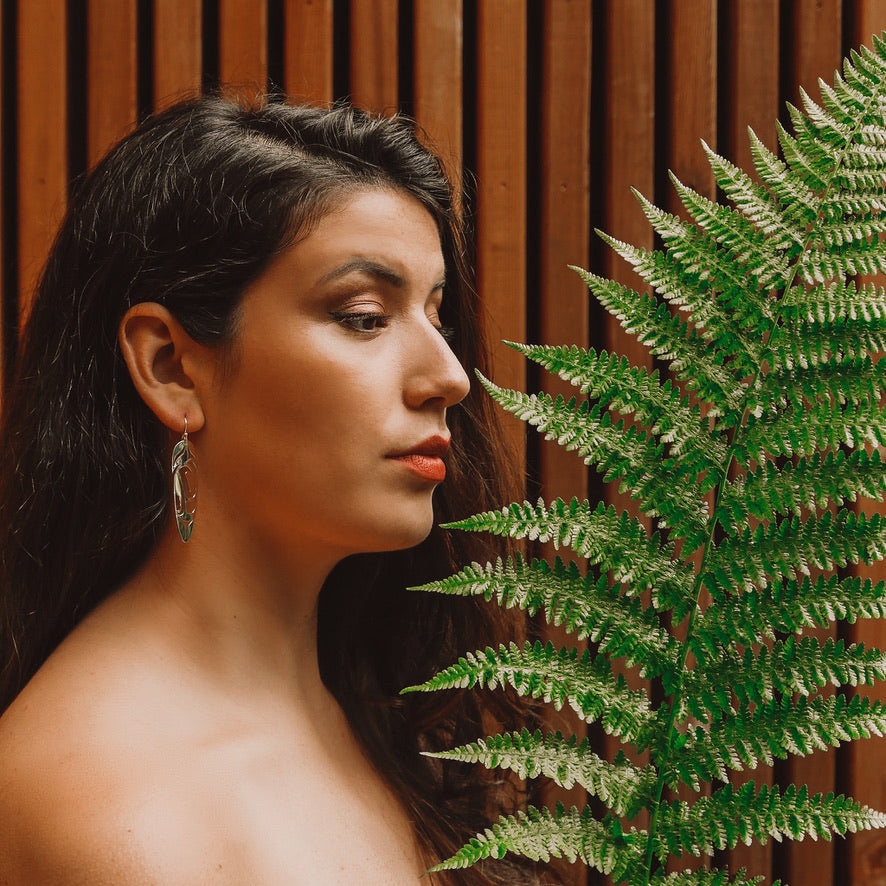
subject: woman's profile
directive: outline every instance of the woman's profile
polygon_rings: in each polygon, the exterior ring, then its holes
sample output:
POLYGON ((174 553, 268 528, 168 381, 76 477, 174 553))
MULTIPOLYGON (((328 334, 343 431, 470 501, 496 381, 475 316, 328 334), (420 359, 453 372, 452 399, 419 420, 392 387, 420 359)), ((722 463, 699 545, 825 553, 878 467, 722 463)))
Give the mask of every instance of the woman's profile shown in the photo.
MULTIPOLYGON (((485 824, 503 789, 460 764, 442 765, 419 752, 478 736, 484 715, 472 697, 397 695, 496 633, 497 610, 405 590, 488 553, 475 538, 443 535, 436 524, 512 500, 491 408, 469 380, 488 363, 459 220, 442 166, 403 118, 378 118, 348 107, 322 109, 272 102, 248 109, 215 97, 184 102, 148 120, 120 143, 77 188, 42 278, 5 403, 0 458, 0 711, 0 884, 314 884, 407 884, 485 824)), ((437 883, 535 882, 514 869, 497 865, 437 883)))

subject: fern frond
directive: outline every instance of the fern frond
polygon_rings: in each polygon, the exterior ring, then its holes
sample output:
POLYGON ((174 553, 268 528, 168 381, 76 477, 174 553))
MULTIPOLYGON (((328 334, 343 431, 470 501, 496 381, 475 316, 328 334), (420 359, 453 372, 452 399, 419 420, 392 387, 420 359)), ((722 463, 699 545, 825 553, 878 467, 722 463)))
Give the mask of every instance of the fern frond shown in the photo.
MULTIPOLYGON (((757 886, 764 881, 764 877, 760 876, 749 878, 746 870, 742 867, 731 880, 728 870, 719 869, 697 871, 687 870, 682 872, 662 873, 653 874, 649 882, 650 886, 757 886)), ((773 882, 772 886, 782 886, 781 880, 773 882)))
POLYGON ((488 769, 498 768, 511 770, 521 778, 547 777, 567 789, 577 783, 591 794, 600 798, 619 816, 632 818, 647 800, 656 779, 656 773, 648 768, 642 769, 632 766, 622 754, 612 764, 592 752, 587 738, 579 742, 576 736, 565 738, 560 732, 544 735, 538 730, 532 734, 525 728, 520 732, 492 736, 451 750, 425 754, 431 757, 483 764, 488 769))
POLYGON ((580 275, 601 304, 618 320, 628 333, 635 334, 655 355, 668 362, 672 371, 702 398, 711 403, 715 413, 734 411, 740 407, 741 395, 738 383, 723 365, 727 355, 711 350, 709 345, 699 333, 689 329, 688 325, 670 313, 667 307, 649 295, 637 293, 622 285, 581 271, 580 275))
POLYGON ((825 627, 838 620, 854 622, 859 618, 886 618, 886 582, 875 583, 857 577, 843 578, 819 575, 814 580, 807 576, 800 581, 790 580, 713 602, 698 619, 689 647, 704 660, 724 645, 735 643, 748 646, 765 638, 775 639, 778 633, 800 633, 807 628, 825 627))
POLYGON ((835 408, 829 403, 815 403, 800 409, 791 404, 774 413, 766 413, 761 417, 750 416, 742 436, 741 445, 742 455, 761 463, 768 455, 787 456, 808 456, 819 450, 844 446, 853 448, 870 444, 876 446, 886 443, 886 413, 876 402, 861 402, 835 408))
POLYGON ((684 673, 680 713, 705 720, 711 715, 730 714, 733 709, 733 698, 737 699, 739 705, 770 702, 778 694, 798 694, 808 696, 825 686, 870 685, 886 676, 886 657, 879 649, 867 649, 861 644, 846 645, 842 640, 827 639, 822 645, 813 637, 789 638, 783 642, 776 642, 759 650, 746 649, 742 655, 735 649, 723 649, 718 657, 708 657, 699 668, 684 673))
POLYGON ((592 509, 589 503, 573 499, 568 505, 558 498, 548 506, 542 501, 533 507, 527 502, 473 516, 445 526, 470 531, 486 531, 500 536, 552 543, 555 548, 566 547, 605 571, 612 571, 615 580, 629 587, 629 594, 636 595, 647 589, 653 590, 653 605, 686 607, 690 602, 694 576, 690 569, 673 558, 673 548, 656 533, 650 535, 638 520, 601 503, 592 509))
MULTIPOLYGON (((685 232, 679 242, 675 231, 667 254, 641 249, 608 237, 611 246, 633 266, 634 270, 668 302, 692 314, 693 327, 725 365, 727 355, 735 366, 734 371, 736 379, 752 371, 759 361, 760 339, 742 331, 753 326, 752 308, 765 303, 761 300, 754 301, 749 294, 756 288, 741 274, 741 268, 731 268, 728 256, 722 255, 714 239, 696 235, 690 226, 679 223, 685 232), (729 315, 728 306, 743 300, 743 310, 738 317, 729 315)), ((674 216, 663 214, 677 225, 678 221, 674 216)))
POLYGON ((521 811, 515 816, 502 816, 496 824, 474 838, 453 856, 430 869, 432 872, 465 868, 484 858, 502 858, 507 852, 515 852, 531 859, 548 861, 551 857, 566 858, 573 862, 579 859, 605 873, 611 874, 616 882, 620 882, 623 874, 636 865, 640 854, 636 831, 628 834, 615 833, 611 824, 597 821, 588 807, 580 812, 574 807, 567 811, 559 804, 555 812, 530 806, 525 813, 521 811))
POLYGON ((766 236, 772 238, 772 247, 789 255, 798 253, 803 247, 803 230, 784 215, 777 201, 766 188, 759 185, 746 173, 712 150, 703 140, 702 145, 712 169, 718 186, 727 194, 737 208, 766 236))
POLYGON ((827 511, 820 516, 810 516, 804 520, 793 516, 752 527, 746 527, 710 549, 708 556, 709 567, 716 575, 740 572, 743 576, 743 588, 750 589, 755 585, 764 585, 770 579, 808 574, 810 567, 828 570, 854 562, 869 563, 886 556, 886 525, 879 513, 869 516, 842 509, 834 513, 827 511))
POLYGON ((675 790, 681 780, 699 791, 701 781, 729 780, 729 772, 755 768, 761 764, 772 765, 776 759, 785 759, 790 755, 804 756, 816 751, 839 746, 841 742, 886 734, 886 706, 864 697, 854 696, 848 700, 842 695, 773 699, 752 708, 746 704, 709 727, 697 726, 688 733, 686 742, 675 754, 669 766, 667 782, 675 790))
POLYGON ((799 516, 806 510, 813 511, 824 508, 831 504, 842 505, 863 496, 877 501, 886 493, 886 463, 876 449, 871 453, 858 449, 848 453, 842 450, 815 453, 811 456, 782 464, 768 460, 757 466, 751 473, 740 476, 726 486, 718 503, 717 518, 728 534, 734 534, 751 517, 770 520, 779 515, 792 514, 799 516))
POLYGON ((639 599, 620 596, 618 585, 612 585, 605 576, 582 575, 575 563, 564 563, 558 556, 552 564, 538 559, 528 563, 517 553, 513 558, 484 566, 474 563, 453 576, 413 589, 468 596, 484 596, 486 600, 495 599, 503 608, 519 607, 534 616, 541 611, 549 624, 561 625, 579 641, 588 640, 597 644, 597 650, 614 658, 623 657, 629 665, 639 665, 642 677, 654 677, 677 667, 679 644, 659 624, 654 610, 644 609, 639 599))
POLYGON ((687 452, 692 452, 692 464, 699 473, 706 471, 716 472, 727 454, 724 441, 712 435, 697 405, 691 406, 687 398, 669 380, 659 381, 658 372, 631 366, 627 359, 604 351, 594 352, 575 347, 559 347, 506 342, 509 346, 574 386, 584 395, 598 400, 602 405, 646 423, 652 433, 669 445, 668 453, 671 457, 687 452))
POLYGON ((886 679, 886 653, 807 634, 836 621, 886 617, 886 583, 810 572, 868 563, 886 556, 886 516, 850 513, 850 502, 886 497, 886 359, 886 288, 850 277, 886 271, 886 43, 875 37, 873 49, 853 53, 817 103, 801 90, 799 107, 787 107, 791 130, 778 124, 779 158, 750 131, 754 178, 703 145, 717 183, 732 205, 721 206, 672 177, 686 220, 635 194, 664 247, 649 251, 600 234, 653 291, 642 293, 576 268, 600 305, 665 364, 670 381, 612 354, 564 347, 510 345, 571 384, 585 400, 512 392, 482 380, 496 401, 596 468, 658 523, 656 532, 612 507, 577 501, 514 505, 457 522, 453 527, 566 546, 587 565, 511 560, 467 569, 426 589, 477 596, 538 614, 596 648, 583 652, 539 644, 473 653, 418 688, 501 684, 572 709, 621 738, 623 749, 612 763, 602 760, 585 740, 523 729, 479 740, 440 755, 584 786, 610 811, 600 820, 574 810, 507 819, 465 848, 452 866, 509 851, 582 858, 626 886, 751 886, 756 880, 722 871, 666 872, 670 855, 717 853, 753 839, 820 837, 886 824, 886 817, 844 797, 810 795, 805 788, 733 787, 736 772, 886 732, 886 704, 831 690, 886 679), (633 689, 611 667, 616 659, 650 681, 651 689, 633 689), (669 792, 726 781, 707 796, 671 801, 669 792), (640 812, 648 814, 648 831, 621 829, 640 812))
POLYGON ((537 642, 518 646, 513 643, 495 650, 490 648, 467 655, 423 684, 410 687, 404 691, 427 691, 456 688, 484 687, 491 688, 510 686, 520 694, 543 699, 559 710, 566 704, 587 722, 599 721, 607 733, 619 735, 626 741, 635 742, 643 737, 654 716, 645 692, 629 688, 624 676, 614 674, 609 660, 603 655, 594 656, 588 649, 580 655, 575 649, 556 649, 553 644, 537 642))
POLYGON ((736 789, 729 785, 691 804, 678 800, 660 809, 659 828, 656 841, 656 854, 662 862, 670 855, 712 853, 716 850, 735 848, 739 841, 749 844, 754 838, 764 843, 773 838, 780 841, 785 835, 795 840, 807 837, 830 839, 833 833, 842 834, 886 825, 886 816, 843 796, 817 794, 810 797, 805 786, 798 789, 791 785, 782 792, 778 787, 761 786, 758 792, 751 781, 736 789))
POLYGON ((678 457, 668 459, 671 471, 663 471, 664 444, 655 442, 647 433, 632 426, 626 429, 621 420, 613 422, 608 412, 598 404, 590 406, 586 400, 577 406, 574 399, 567 403, 561 396, 555 400, 546 394, 529 395, 499 387, 478 373, 481 382, 493 398, 505 409, 539 430, 548 440, 555 440, 568 451, 575 451, 587 465, 596 466, 607 482, 616 481, 639 502, 644 512, 679 532, 693 548, 704 539, 708 506, 694 485, 688 482, 696 474, 678 457))

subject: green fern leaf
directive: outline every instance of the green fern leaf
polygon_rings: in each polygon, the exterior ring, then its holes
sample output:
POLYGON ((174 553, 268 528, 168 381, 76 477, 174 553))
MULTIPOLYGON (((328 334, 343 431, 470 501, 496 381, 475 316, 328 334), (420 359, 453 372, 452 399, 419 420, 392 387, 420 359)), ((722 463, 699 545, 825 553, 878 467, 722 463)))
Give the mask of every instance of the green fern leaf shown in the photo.
POLYGON ((687 538, 690 545, 700 545, 705 535, 708 505, 689 481, 692 476, 679 458, 669 460, 670 472, 662 470, 664 451, 663 444, 654 442, 647 434, 632 427, 625 429, 622 421, 612 422, 609 413, 598 405, 590 406, 585 402, 576 407, 575 400, 566 403, 561 396, 554 400, 548 394, 528 395, 499 387, 478 374, 483 385, 502 407, 538 429, 548 439, 555 440, 568 451, 574 451, 589 465, 596 465, 607 481, 620 481, 621 488, 631 493, 647 515, 655 517, 687 538))
POLYGON ((574 386, 584 395, 596 399, 604 406, 647 423, 651 432, 669 445, 668 454, 672 457, 691 452, 691 466, 700 473, 704 471, 716 472, 726 457, 726 444, 711 434, 698 406, 690 406, 687 399, 670 381, 660 382, 657 372, 631 366, 626 358, 602 352, 587 351, 576 347, 559 347, 521 344, 506 342, 509 346, 574 386))
MULTIPOLYGON (((756 886, 764 881, 763 876, 748 877, 746 870, 741 868, 731 880, 728 870, 690 871, 654 874, 649 881, 650 886, 756 886)), ((774 881, 772 886, 782 886, 781 881, 774 881)))
POLYGON ((704 661, 703 666, 683 674, 681 712, 701 719, 733 712, 733 697, 741 704, 759 704, 771 701, 777 695, 798 693, 805 696, 814 693, 824 686, 869 685, 886 677, 886 657, 879 649, 867 649, 861 644, 846 645, 842 640, 827 639, 823 645, 811 637, 796 638, 792 636, 783 642, 774 642, 771 647, 764 646, 757 652, 748 648, 741 653, 733 649, 721 649, 719 657, 704 661))
POLYGON ((842 742, 886 734, 886 706, 857 695, 848 700, 842 694, 828 697, 809 697, 771 699, 752 708, 745 704, 730 715, 712 723, 708 728, 697 726, 688 733, 686 742, 673 757, 667 780, 670 787, 676 789, 682 780, 698 791, 702 781, 729 780, 729 772, 755 768, 760 764, 772 765, 776 759, 785 759, 790 755, 804 756, 816 751, 839 746, 842 742))
POLYGON ((877 450, 870 453, 863 450, 849 452, 840 451, 817 452, 808 458, 801 458, 795 463, 778 464, 770 459, 758 465, 750 474, 740 476, 726 486, 718 503, 717 519, 729 534, 735 534, 739 526, 753 517, 770 520, 780 515, 791 514, 801 516, 805 510, 812 511, 825 508, 831 503, 842 505, 863 496, 876 500, 886 494, 886 463, 877 450))
POLYGON ((819 794, 810 797, 805 786, 798 789, 791 785, 781 792, 779 788, 763 785, 758 791, 751 781, 735 790, 730 784, 693 804, 677 801, 661 807, 658 825, 660 829, 656 843, 656 853, 662 862, 671 854, 679 855, 685 852, 695 855, 733 848, 740 842, 750 843, 754 839, 764 843, 770 838, 781 840, 785 835, 795 840, 808 836, 830 839, 832 832, 844 833, 886 826, 886 816, 845 797, 819 794))
POLYGON ((427 754, 432 757, 475 763, 479 762, 490 769, 499 768, 512 770, 521 778, 546 776, 565 788, 578 784, 590 793, 604 801, 617 815, 632 818, 647 800, 654 784, 656 775, 650 768, 640 769, 630 764, 622 755, 612 764, 591 751, 587 738, 579 742, 575 736, 566 738, 559 732, 543 736, 540 731, 532 733, 525 729, 519 732, 493 736, 455 749, 427 754))
POLYGON ((620 881, 624 873, 635 866, 639 857, 636 833, 615 835, 606 823, 595 820, 588 806, 580 812, 574 807, 567 811, 561 806, 553 813, 546 809, 539 810, 530 806, 526 813, 520 812, 515 816, 501 817, 497 823, 474 838, 455 855, 430 869, 432 872, 465 868, 484 858, 502 858, 508 852, 515 852, 535 860, 548 860, 552 857, 564 857, 574 862, 579 859, 620 881))
POLYGON ((426 691, 477 686, 491 688, 510 686, 520 694, 543 699, 559 710, 566 704, 587 722, 598 721, 607 733, 619 735, 627 741, 636 742, 644 737, 653 718, 646 692, 629 689, 623 676, 614 674, 609 660, 603 655, 594 656, 588 649, 580 655, 576 649, 557 649, 551 644, 526 642, 521 648, 513 643, 495 650, 490 648, 467 655, 426 682, 402 691, 426 691))
POLYGON ((548 508, 542 500, 535 507, 527 503, 485 513, 446 525, 446 528, 456 528, 469 531, 484 531, 512 538, 527 538, 535 541, 552 543, 556 548, 567 547, 604 571, 612 571, 614 580, 628 586, 633 596, 651 588, 654 605, 686 607, 692 600, 693 575, 689 568, 672 559, 672 549, 657 533, 649 534, 639 521, 602 504, 592 510, 589 504, 575 499, 568 505, 558 498, 548 508))
POLYGON ((601 304, 620 322, 627 332, 634 334, 656 355, 668 362, 672 371, 702 398, 712 403, 716 414, 739 409, 741 394, 738 384, 723 364, 727 355, 711 351, 710 346, 699 333, 690 330, 685 322, 671 315, 667 308, 651 296, 637 293, 619 284, 582 271, 580 275, 601 304))
MULTIPOLYGON (((729 571, 741 573, 743 584, 739 589, 750 589, 755 585, 765 585, 769 579, 798 577, 809 573, 810 566, 827 570, 853 562, 869 563, 886 556, 886 525, 879 514, 868 516, 841 509, 834 513, 827 511, 820 516, 813 515, 804 520, 796 517, 789 517, 766 524, 759 524, 754 528, 746 527, 710 549, 708 559, 709 567, 718 579, 729 571)), ((722 582, 717 581, 717 590, 723 589, 722 582)))
POLYGON ((597 650, 614 658, 624 657, 629 665, 640 665, 641 676, 654 677, 677 667, 679 644, 660 627, 654 610, 645 610, 638 599, 620 596, 618 586, 614 586, 604 577, 596 578, 590 574, 582 575, 574 563, 565 563, 557 557, 552 564, 537 560, 528 563, 518 554, 511 559, 485 565, 473 564, 455 575, 413 589, 466 596, 484 596, 486 600, 495 599, 503 608, 518 607, 533 615, 542 611, 548 624, 561 625, 579 641, 588 640, 597 644, 597 650))
POLYGON ((807 576, 800 581, 790 580, 713 602, 699 619, 689 645, 696 656, 703 660, 723 647, 733 644, 750 645, 763 639, 775 639, 778 633, 798 634, 807 628, 825 627, 838 620, 854 622, 859 618, 886 618, 886 582, 875 583, 857 577, 845 578, 818 575, 814 580, 807 576))

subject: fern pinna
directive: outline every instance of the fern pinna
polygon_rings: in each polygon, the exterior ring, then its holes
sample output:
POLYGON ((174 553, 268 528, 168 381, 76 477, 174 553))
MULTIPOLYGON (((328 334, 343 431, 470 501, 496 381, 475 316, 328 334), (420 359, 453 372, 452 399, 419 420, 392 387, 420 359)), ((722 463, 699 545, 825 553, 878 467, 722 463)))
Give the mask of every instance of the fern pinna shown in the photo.
POLYGON ((614 762, 597 757, 585 740, 527 730, 492 736, 437 756, 514 770, 521 777, 546 776, 564 786, 580 784, 609 810, 601 818, 586 809, 529 810, 502 819, 437 868, 450 870, 511 852, 531 857, 580 859, 623 884, 756 884, 761 878, 719 870, 666 872, 669 856, 708 855, 754 839, 816 837, 886 825, 886 817, 843 796, 810 795, 805 788, 756 786, 745 772, 758 764, 886 731, 886 709, 881 703, 821 689, 870 683, 886 676, 883 652, 802 634, 837 620, 886 616, 886 587, 833 571, 886 555, 886 523, 846 507, 860 495, 882 499, 886 486, 884 387, 886 338, 886 291, 852 276, 886 272, 886 244, 881 237, 886 197, 886 43, 879 39, 847 60, 832 87, 822 83, 820 105, 803 95, 804 113, 791 106, 792 134, 780 127, 781 160, 751 133, 755 179, 705 147, 715 178, 732 205, 715 204, 673 180, 691 222, 685 222, 637 196, 665 248, 651 252, 604 237, 655 291, 647 295, 579 270, 594 297, 669 368, 669 380, 613 354, 563 347, 511 345, 527 357, 574 385, 581 396, 568 400, 507 390, 481 379, 500 405, 584 459, 636 500, 654 528, 609 506, 573 500, 516 504, 454 523, 451 527, 543 542, 568 549, 586 566, 521 558, 470 567, 422 590, 485 597, 559 624, 589 647, 584 651, 535 642, 473 652, 413 691, 475 686, 503 687, 570 708, 623 742, 614 762), (633 689, 620 672, 632 668, 658 690, 633 689))

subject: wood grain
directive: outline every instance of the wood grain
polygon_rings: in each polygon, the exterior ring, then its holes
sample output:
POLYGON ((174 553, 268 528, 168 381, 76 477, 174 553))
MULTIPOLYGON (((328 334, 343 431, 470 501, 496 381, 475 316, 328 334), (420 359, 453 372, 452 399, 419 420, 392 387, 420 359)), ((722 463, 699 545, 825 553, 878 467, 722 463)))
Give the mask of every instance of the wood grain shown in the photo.
POLYGON ((285 42, 284 47, 284 87, 287 93, 296 100, 312 103, 327 103, 333 100, 333 0, 286 0, 284 7, 285 42))
POLYGON ((417 121, 429 136, 432 144, 444 161, 452 181, 458 183, 462 175, 463 103, 463 0, 414 0, 413 82, 414 113, 417 121))
POLYGON ((199 93, 202 81, 202 0, 154 0, 153 45, 153 76, 154 108, 161 109, 181 98, 199 93))
MULTIPOLYGON (((479 292, 488 309, 490 336, 495 344, 503 339, 523 341, 526 333, 526 106, 525 99, 527 70, 526 65, 527 30, 524 4, 518 0, 487 0, 477 6, 477 175, 477 276, 479 292)), ((526 376, 523 358, 500 343, 493 348, 496 382, 510 388, 525 389, 526 376)), ((510 443, 520 460, 525 452, 525 425, 509 417, 506 424, 510 443)))
POLYGON ((227 95, 236 95, 249 103, 265 92, 267 87, 267 0, 219 0, 219 78, 227 95))
POLYGON ((351 0, 350 8, 351 74, 350 87, 352 100, 355 105, 378 112, 395 112, 398 106, 398 0, 351 0))
POLYGON ((38 277, 67 202, 68 172, 67 104, 66 99, 67 75, 67 13, 65 0, 30 0, 20 4, 18 12, 18 175, 19 279, 20 283, 19 318, 23 323, 28 315, 38 277))
POLYGON ((89 165, 93 166, 106 151, 134 126, 137 114, 137 0, 89 0, 87 10, 88 45, 87 58, 87 153, 89 165))

